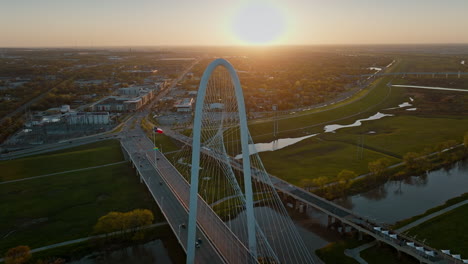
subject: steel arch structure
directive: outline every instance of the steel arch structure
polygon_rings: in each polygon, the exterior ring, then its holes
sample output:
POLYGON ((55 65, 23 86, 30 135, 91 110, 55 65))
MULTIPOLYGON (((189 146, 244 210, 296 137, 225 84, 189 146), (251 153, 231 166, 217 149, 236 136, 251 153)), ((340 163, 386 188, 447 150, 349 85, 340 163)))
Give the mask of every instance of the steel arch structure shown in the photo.
POLYGON ((249 140, 249 133, 247 125, 247 121, 243 93, 239 78, 233 66, 226 59, 216 59, 208 65, 202 76, 198 91, 195 109, 195 114, 193 126, 192 160, 191 167, 191 180, 190 191, 189 214, 188 227, 187 250, 187 263, 193 263, 195 254, 196 226, 199 176, 200 164, 202 113, 208 82, 214 70, 218 67, 224 67, 228 72, 235 90, 235 95, 237 102, 240 125, 240 129, 242 156, 244 176, 247 223, 248 241, 249 252, 256 258, 257 253, 255 222, 253 207, 253 197, 251 179, 251 169, 249 148, 248 144, 249 140))

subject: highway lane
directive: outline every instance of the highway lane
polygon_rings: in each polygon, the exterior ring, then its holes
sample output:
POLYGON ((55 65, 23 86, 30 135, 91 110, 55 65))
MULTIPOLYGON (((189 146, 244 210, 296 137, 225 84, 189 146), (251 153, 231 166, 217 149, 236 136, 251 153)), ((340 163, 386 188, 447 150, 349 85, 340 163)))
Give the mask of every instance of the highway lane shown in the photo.
MULTIPOLYGON (((138 173, 158 205, 184 250, 186 250, 187 225, 188 219, 188 214, 186 210, 182 205, 167 183, 156 170, 153 163, 149 160, 146 151, 141 149, 141 146, 137 143, 141 138, 141 133, 138 138, 129 138, 122 140, 122 144, 129 154, 132 161, 136 168, 138 173)), ((201 239, 202 242, 196 253, 196 263, 224 263, 224 261, 219 255, 204 234, 199 230, 197 230, 197 237, 201 239)))

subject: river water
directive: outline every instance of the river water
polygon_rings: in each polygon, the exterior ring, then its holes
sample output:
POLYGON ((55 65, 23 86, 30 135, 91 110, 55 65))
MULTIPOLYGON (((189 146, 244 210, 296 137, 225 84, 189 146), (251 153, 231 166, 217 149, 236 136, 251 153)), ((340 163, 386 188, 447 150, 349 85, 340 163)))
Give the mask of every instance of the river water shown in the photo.
POLYGON ((338 200, 335 202, 363 216, 367 217, 377 222, 391 224, 404 219, 423 213, 427 210, 436 206, 441 205, 447 200, 468 192, 468 159, 457 163, 448 169, 441 169, 430 172, 426 175, 410 177, 401 181, 392 181, 385 184, 370 191, 338 200))

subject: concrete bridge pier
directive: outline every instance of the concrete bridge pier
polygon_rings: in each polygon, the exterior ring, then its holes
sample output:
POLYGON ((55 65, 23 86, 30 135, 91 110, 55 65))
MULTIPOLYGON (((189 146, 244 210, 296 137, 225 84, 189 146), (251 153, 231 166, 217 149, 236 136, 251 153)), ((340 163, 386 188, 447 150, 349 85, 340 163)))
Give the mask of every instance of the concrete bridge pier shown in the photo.
POLYGON ((295 208, 301 213, 305 213, 307 210, 307 206, 302 202, 298 200, 296 200, 296 204, 295 208))
POLYGON ((328 215, 328 219, 327 228, 331 229, 329 228, 331 228, 333 224, 335 219, 330 215, 328 215))
POLYGON ((363 240, 363 233, 361 231, 357 230, 358 235, 358 239, 359 241, 363 240))

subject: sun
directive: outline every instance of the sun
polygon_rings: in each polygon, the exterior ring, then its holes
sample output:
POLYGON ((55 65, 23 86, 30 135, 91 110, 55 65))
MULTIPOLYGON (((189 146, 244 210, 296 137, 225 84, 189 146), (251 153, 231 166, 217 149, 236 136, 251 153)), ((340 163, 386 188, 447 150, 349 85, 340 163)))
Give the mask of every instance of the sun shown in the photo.
POLYGON ((234 16, 232 20, 232 31, 237 40, 239 40, 242 44, 253 45, 268 45, 277 43, 284 34, 286 29, 286 25, 285 16, 278 7, 276 7, 268 3, 257 3, 246 5, 240 8, 234 16))

